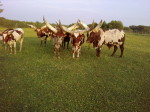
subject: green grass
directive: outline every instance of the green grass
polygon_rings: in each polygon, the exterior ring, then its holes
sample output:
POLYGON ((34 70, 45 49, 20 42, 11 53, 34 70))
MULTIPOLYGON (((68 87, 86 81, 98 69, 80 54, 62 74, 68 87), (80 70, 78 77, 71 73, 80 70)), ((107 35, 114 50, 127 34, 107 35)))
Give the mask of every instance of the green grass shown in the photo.
POLYGON ((101 57, 97 58, 95 55, 95 49, 92 48, 88 49, 88 45, 84 44, 82 47, 81 54, 80 58, 76 59, 72 59, 71 45, 69 50, 62 50, 61 55, 61 59, 57 59, 57 58, 53 56, 53 49, 52 42, 49 40, 47 43, 47 47, 40 47, 40 40, 36 36, 35 32, 31 29, 25 29, 25 38, 23 46, 23 52, 11 55, 4 51, 3 47, 0 48, 0 112, 55 112, 59 111, 78 112, 97 112, 146 112, 150 111, 150 43, 150 35, 127 34, 126 37, 125 50, 123 58, 119 58, 120 53, 119 48, 114 57, 110 56, 114 49, 108 49, 105 45, 102 49, 101 57))

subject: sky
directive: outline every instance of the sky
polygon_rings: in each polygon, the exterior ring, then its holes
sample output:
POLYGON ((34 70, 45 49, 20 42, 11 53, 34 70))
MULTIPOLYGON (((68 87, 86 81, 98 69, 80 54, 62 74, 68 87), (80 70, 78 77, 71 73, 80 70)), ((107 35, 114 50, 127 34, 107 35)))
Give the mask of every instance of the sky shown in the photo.
POLYGON ((4 6, 0 6, 5 10, 1 13, 0 12, 0 17, 3 17, 8 19, 24 21, 28 21, 37 22, 35 21, 43 22, 43 15, 49 23, 55 23, 60 19, 63 25, 64 24, 69 25, 69 24, 74 23, 79 19, 83 21, 87 24, 91 24, 94 19, 95 22, 99 22, 102 18, 102 20, 107 22, 107 23, 113 20, 122 21, 124 25, 124 26, 137 25, 143 25, 150 26, 150 0, 0 0, 3 5, 4 6))

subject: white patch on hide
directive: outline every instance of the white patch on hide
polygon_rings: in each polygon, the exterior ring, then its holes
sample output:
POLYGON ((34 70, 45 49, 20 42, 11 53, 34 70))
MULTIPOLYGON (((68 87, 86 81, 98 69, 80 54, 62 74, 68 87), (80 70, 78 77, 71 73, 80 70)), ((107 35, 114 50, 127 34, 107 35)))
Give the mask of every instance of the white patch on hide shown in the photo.
POLYGON ((3 38, 4 37, 0 36, 0 40, 3 40, 3 38))
POLYGON ((122 44, 122 42, 118 42, 118 40, 122 40, 120 39, 124 37, 124 32, 122 31, 117 30, 119 29, 111 29, 113 30, 109 30, 104 33, 105 43, 105 44, 112 43, 112 45, 115 41, 115 43, 117 42, 120 44, 118 45, 122 44))
POLYGON ((79 33, 74 33, 74 36, 77 38, 79 35, 79 33))

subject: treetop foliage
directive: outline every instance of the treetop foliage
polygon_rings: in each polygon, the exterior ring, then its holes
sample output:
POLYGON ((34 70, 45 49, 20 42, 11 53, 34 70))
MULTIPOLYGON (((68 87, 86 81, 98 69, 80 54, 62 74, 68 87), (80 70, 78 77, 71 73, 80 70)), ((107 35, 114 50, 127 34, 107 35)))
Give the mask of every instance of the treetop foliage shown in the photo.
MULTIPOLYGON (((0 13, 3 12, 3 9, 0 8, 0 13)), ((0 6, 4 5, 3 4, 2 5, 0 0, 0 6)))

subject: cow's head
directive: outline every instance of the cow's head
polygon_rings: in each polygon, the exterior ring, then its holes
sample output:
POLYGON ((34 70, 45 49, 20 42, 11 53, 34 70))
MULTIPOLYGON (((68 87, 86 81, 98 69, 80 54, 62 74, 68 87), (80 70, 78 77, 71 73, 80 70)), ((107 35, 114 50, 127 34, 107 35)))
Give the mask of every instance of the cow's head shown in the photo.
POLYGON ((10 40, 12 38, 8 38, 13 36, 10 35, 14 32, 14 29, 6 29, 5 31, 1 32, 0 33, 0 40, 3 40, 4 42, 5 43, 6 43, 5 40, 6 37, 6 41, 10 40))
POLYGON ((66 32, 70 34, 70 38, 71 37, 73 41, 72 40, 73 44, 72 42, 73 46, 80 46, 83 42, 84 37, 84 33, 89 31, 91 29, 88 28, 84 30, 77 30, 73 31, 66 27, 61 25, 61 23, 59 20, 59 25, 60 29, 61 29, 66 32))
MULTIPOLYGON (((87 34, 87 42, 89 43, 93 43, 93 46, 96 47, 97 47, 99 39, 100 41, 101 39, 101 35, 103 31, 102 31, 101 27, 103 22, 102 23, 102 19, 99 24, 94 28, 94 23, 93 21, 92 26, 90 30, 87 34)), ((84 23, 81 21, 78 22, 85 28, 89 27, 84 23)))
POLYGON ((65 36, 66 36, 66 32, 65 32, 62 30, 54 27, 46 21, 46 20, 43 16, 43 20, 46 25, 54 34, 53 35, 54 37, 52 38, 57 38, 54 40, 57 40, 57 44, 63 45, 62 44, 62 42, 65 36))
POLYGON ((28 24, 26 25, 28 26, 36 31, 39 30, 41 30, 36 27, 32 25, 28 24))
POLYGON ((35 32, 37 32, 37 36, 40 37, 42 34, 41 28, 38 28, 33 25, 27 24, 30 28, 34 29, 35 32))
POLYGON ((13 36, 12 32, 8 32, 4 39, 4 43, 7 43, 8 41, 15 40, 14 38, 14 34, 13 36))

